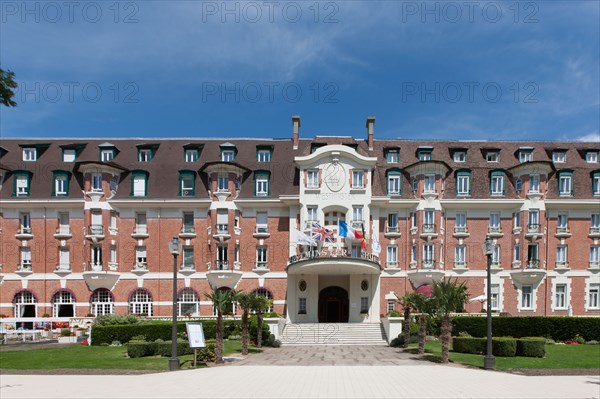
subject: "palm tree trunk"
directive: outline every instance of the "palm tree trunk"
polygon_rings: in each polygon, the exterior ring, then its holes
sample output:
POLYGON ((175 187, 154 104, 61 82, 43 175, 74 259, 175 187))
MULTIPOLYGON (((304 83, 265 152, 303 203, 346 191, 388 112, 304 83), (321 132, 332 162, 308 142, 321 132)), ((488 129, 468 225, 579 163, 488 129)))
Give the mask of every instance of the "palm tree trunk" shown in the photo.
POLYGON ((249 338, 248 325, 248 311, 244 310, 242 317, 242 355, 247 355, 248 353, 248 342, 249 338))
POLYGON ((442 319, 442 327, 441 331, 442 345, 441 359, 441 363, 448 363, 449 359, 449 344, 451 336, 451 327, 450 318, 449 314, 445 314, 442 319))
POLYGON ((263 315, 262 311, 258 311, 257 314, 257 347, 260 348, 262 347, 263 319, 263 315))
POLYGON ((427 318, 426 314, 421 314, 419 317, 419 340, 418 353, 420 354, 424 354, 425 352, 426 330, 426 322, 427 318))
POLYGON ((411 312, 409 307, 405 307, 404 310, 403 330, 404 340, 403 344, 403 348, 408 348, 408 346, 410 338, 410 316, 411 312))
POLYGON ((216 333, 215 356, 217 364, 224 363, 223 356, 223 339, 224 331, 222 311, 218 311, 217 320, 216 333))

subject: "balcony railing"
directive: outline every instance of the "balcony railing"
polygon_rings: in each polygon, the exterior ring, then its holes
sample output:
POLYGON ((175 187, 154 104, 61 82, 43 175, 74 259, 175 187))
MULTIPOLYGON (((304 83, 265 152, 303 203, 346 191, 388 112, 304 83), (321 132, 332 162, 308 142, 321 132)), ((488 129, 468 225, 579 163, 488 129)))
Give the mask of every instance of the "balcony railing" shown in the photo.
POLYGON ((435 233, 436 231, 436 225, 434 224, 423 224, 422 227, 422 233, 435 233))
POLYGON ((529 269, 539 269, 540 262, 539 259, 529 259, 527 262, 526 268, 529 269))
POLYGON ((457 234, 467 234, 468 232, 467 227, 465 226, 455 226, 454 229, 454 233, 457 234))
POLYGON ((16 234, 16 238, 33 236, 32 235, 32 230, 30 226, 26 227, 27 226, 22 226, 18 228, 16 234))
POLYGON ((32 263, 30 262, 24 261, 17 265, 17 271, 20 272, 31 272, 32 270, 32 263))
POLYGON ((146 271, 148 270, 148 266, 147 262, 136 262, 133 266, 133 270, 136 271, 146 271))
POLYGON ((71 267, 69 263, 62 263, 57 265, 55 270, 59 272, 64 271, 70 271, 71 269, 71 267))
POLYGON ((216 260, 215 263, 216 270, 229 270, 229 264, 228 260, 216 260))
POLYGON ((463 269, 461 268, 466 268, 466 261, 462 261, 462 260, 460 261, 455 261, 454 264, 454 268, 463 269))
POLYGON ((181 234, 185 234, 194 235, 196 234, 195 229, 195 227, 190 225, 185 225, 181 228, 180 233, 181 234))
POLYGON ((140 225, 135 227, 132 233, 132 237, 146 237, 149 235, 147 226, 140 225))
POLYGON ((228 224, 217 224, 216 227, 216 231, 217 235, 229 235, 228 224))
POLYGON ((88 230, 88 234, 94 236, 103 236, 104 234, 104 232, 103 225, 93 224, 91 225, 90 225, 88 230))
POLYGON ((429 260, 424 260, 422 261, 422 265, 423 269, 433 269, 434 265, 434 260, 430 259, 432 260, 427 259, 429 260))
POLYGON ((90 262, 87 264, 87 268, 85 271, 99 272, 103 271, 103 267, 102 263, 94 262, 90 262))
POLYGON ((268 225, 257 225, 255 228, 254 234, 257 235, 269 234, 269 230, 268 225))
POLYGON ((256 262, 255 269, 260 269, 264 270, 268 269, 268 262, 256 262))
POLYGON ((70 236, 71 234, 70 226, 68 225, 61 225, 55 229, 55 236, 70 236))
POLYGON ((364 224, 364 220, 354 220, 352 221, 351 222, 351 227, 361 230, 362 229, 364 224))
POLYGON ((600 268, 600 262, 598 261, 590 261, 589 264, 589 268, 597 269, 600 268))
POLYGON ((181 271, 194 271, 195 269, 195 264, 193 263, 183 263, 181 266, 181 271))
POLYGON ((600 236, 600 226, 594 226, 590 227, 589 235, 594 236, 600 236))
POLYGON ((527 228, 528 233, 540 233, 540 224, 533 223, 529 223, 531 224, 528 224, 528 230, 527 228))
POLYGON ((557 226, 556 234, 560 235, 561 234, 570 234, 570 228, 567 226, 557 226))
POLYGON ((488 233, 491 234, 502 234, 502 231, 500 226, 489 226, 488 229, 488 233))
POLYGON ((387 261, 386 266, 389 268, 397 268, 398 266, 398 262, 396 261, 387 261))

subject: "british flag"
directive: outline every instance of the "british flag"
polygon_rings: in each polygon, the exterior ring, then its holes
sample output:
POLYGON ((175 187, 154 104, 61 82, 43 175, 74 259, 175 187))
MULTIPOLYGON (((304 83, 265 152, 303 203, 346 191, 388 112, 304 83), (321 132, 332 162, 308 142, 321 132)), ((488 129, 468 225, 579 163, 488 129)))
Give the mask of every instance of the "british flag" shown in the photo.
POLYGON ((325 228, 317 223, 312 223, 311 234, 311 238, 317 241, 322 241, 330 243, 334 243, 334 238, 333 231, 325 228))

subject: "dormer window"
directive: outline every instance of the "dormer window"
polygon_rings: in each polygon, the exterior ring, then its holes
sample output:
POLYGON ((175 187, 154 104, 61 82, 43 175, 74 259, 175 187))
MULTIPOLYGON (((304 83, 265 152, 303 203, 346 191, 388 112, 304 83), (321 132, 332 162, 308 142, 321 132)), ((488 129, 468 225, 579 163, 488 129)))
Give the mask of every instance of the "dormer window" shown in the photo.
POLYGON ((398 163, 399 161, 399 149, 387 149, 385 150, 385 154, 386 162, 389 163, 398 163))
POLYGON ((588 151, 586 154, 585 158, 587 163, 598 163, 598 152, 592 151, 588 151))
POLYGON ((190 163, 196 162, 199 158, 199 150, 195 149, 186 149, 185 152, 184 156, 185 158, 185 162, 190 163))
POLYGON ((195 194, 195 171, 180 171, 180 196, 185 197, 193 197, 195 194))
POLYGON ((573 196, 572 171, 568 170, 558 172, 559 194, 561 196, 573 196))
POLYGON ((23 161, 30 162, 35 162, 37 159, 37 148, 32 148, 27 147, 23 148, 23 161))
POLYGON ((257 162, 262 163, 266 163, 271 162, 273 147, 269 146, 257 146, 257 162))
POLYGON ((462 163, 466 162, 467 155, 465 151, 457 151, 453 153, 453 161, 456 162, 462 163))
POLYGON ((221 160, 224 162, 231 162, 234 160, 235 156, 234 151, 232 150, 223 150, 221 154, 221 160))
POLYGON ((14 182, 13 195, 17 197, 27 197, 30 195, 31 179, 32 174, 28 171, 14 171, 14 182))
POLYGON ((418 159, 421 161, 430 161, 432 158, 432 152, 429 150, 420 150, 418 153, 418 159))
POLYGON ((114 149, 102 149, 100 155, 102 163, 103 162, 108 162, 113 160, 114 158, 114 149))
POLYGON ((139 149, 138 152, 138 161, 141 162, 149 162, 152 158, 153 154, 151 149, 139 149))
POLYGON ((54 171, 54 179, 53 196, 67 196, 68 194, 69 173, 65 171, 54 171))
POLYGON ((63 162, 68 163, 74 162, 76 158, 76 150, 74 149, 64 149, 63 152, 63 162))
POLYGON ((486 162, 491 163, 496 163, 500 161, 500 153, 496 151, 492 151, 494 152, 487 152, 486 155, 486 162))
POLYGON ((526 149, 520 149, 518 152, 518 156, 520 164, 521 163, 529 162, 533 161, 533 150, 528 148, 526 149))
POLYGON ((565 163, 566 161, 566 153, 563 151, 556 151, 552 153, 552 161, 555 163, 565 163))
POLYGON ((143 197, 147 196, 147 188, 148 172, 144 171, 132 171, 132 190, 131 195, 135 197, 143 197))

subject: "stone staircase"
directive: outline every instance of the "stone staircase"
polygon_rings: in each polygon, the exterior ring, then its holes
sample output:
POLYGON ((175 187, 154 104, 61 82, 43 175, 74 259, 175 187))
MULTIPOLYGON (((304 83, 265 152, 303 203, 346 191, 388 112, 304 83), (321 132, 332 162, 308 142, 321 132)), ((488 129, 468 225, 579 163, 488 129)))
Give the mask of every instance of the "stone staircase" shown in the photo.
POLYGON ((283 346, 304 346, 327 345, 387 345, 385 333, 381 323, 289 323, 285 325, 282 335, 280 339, 283 346))

